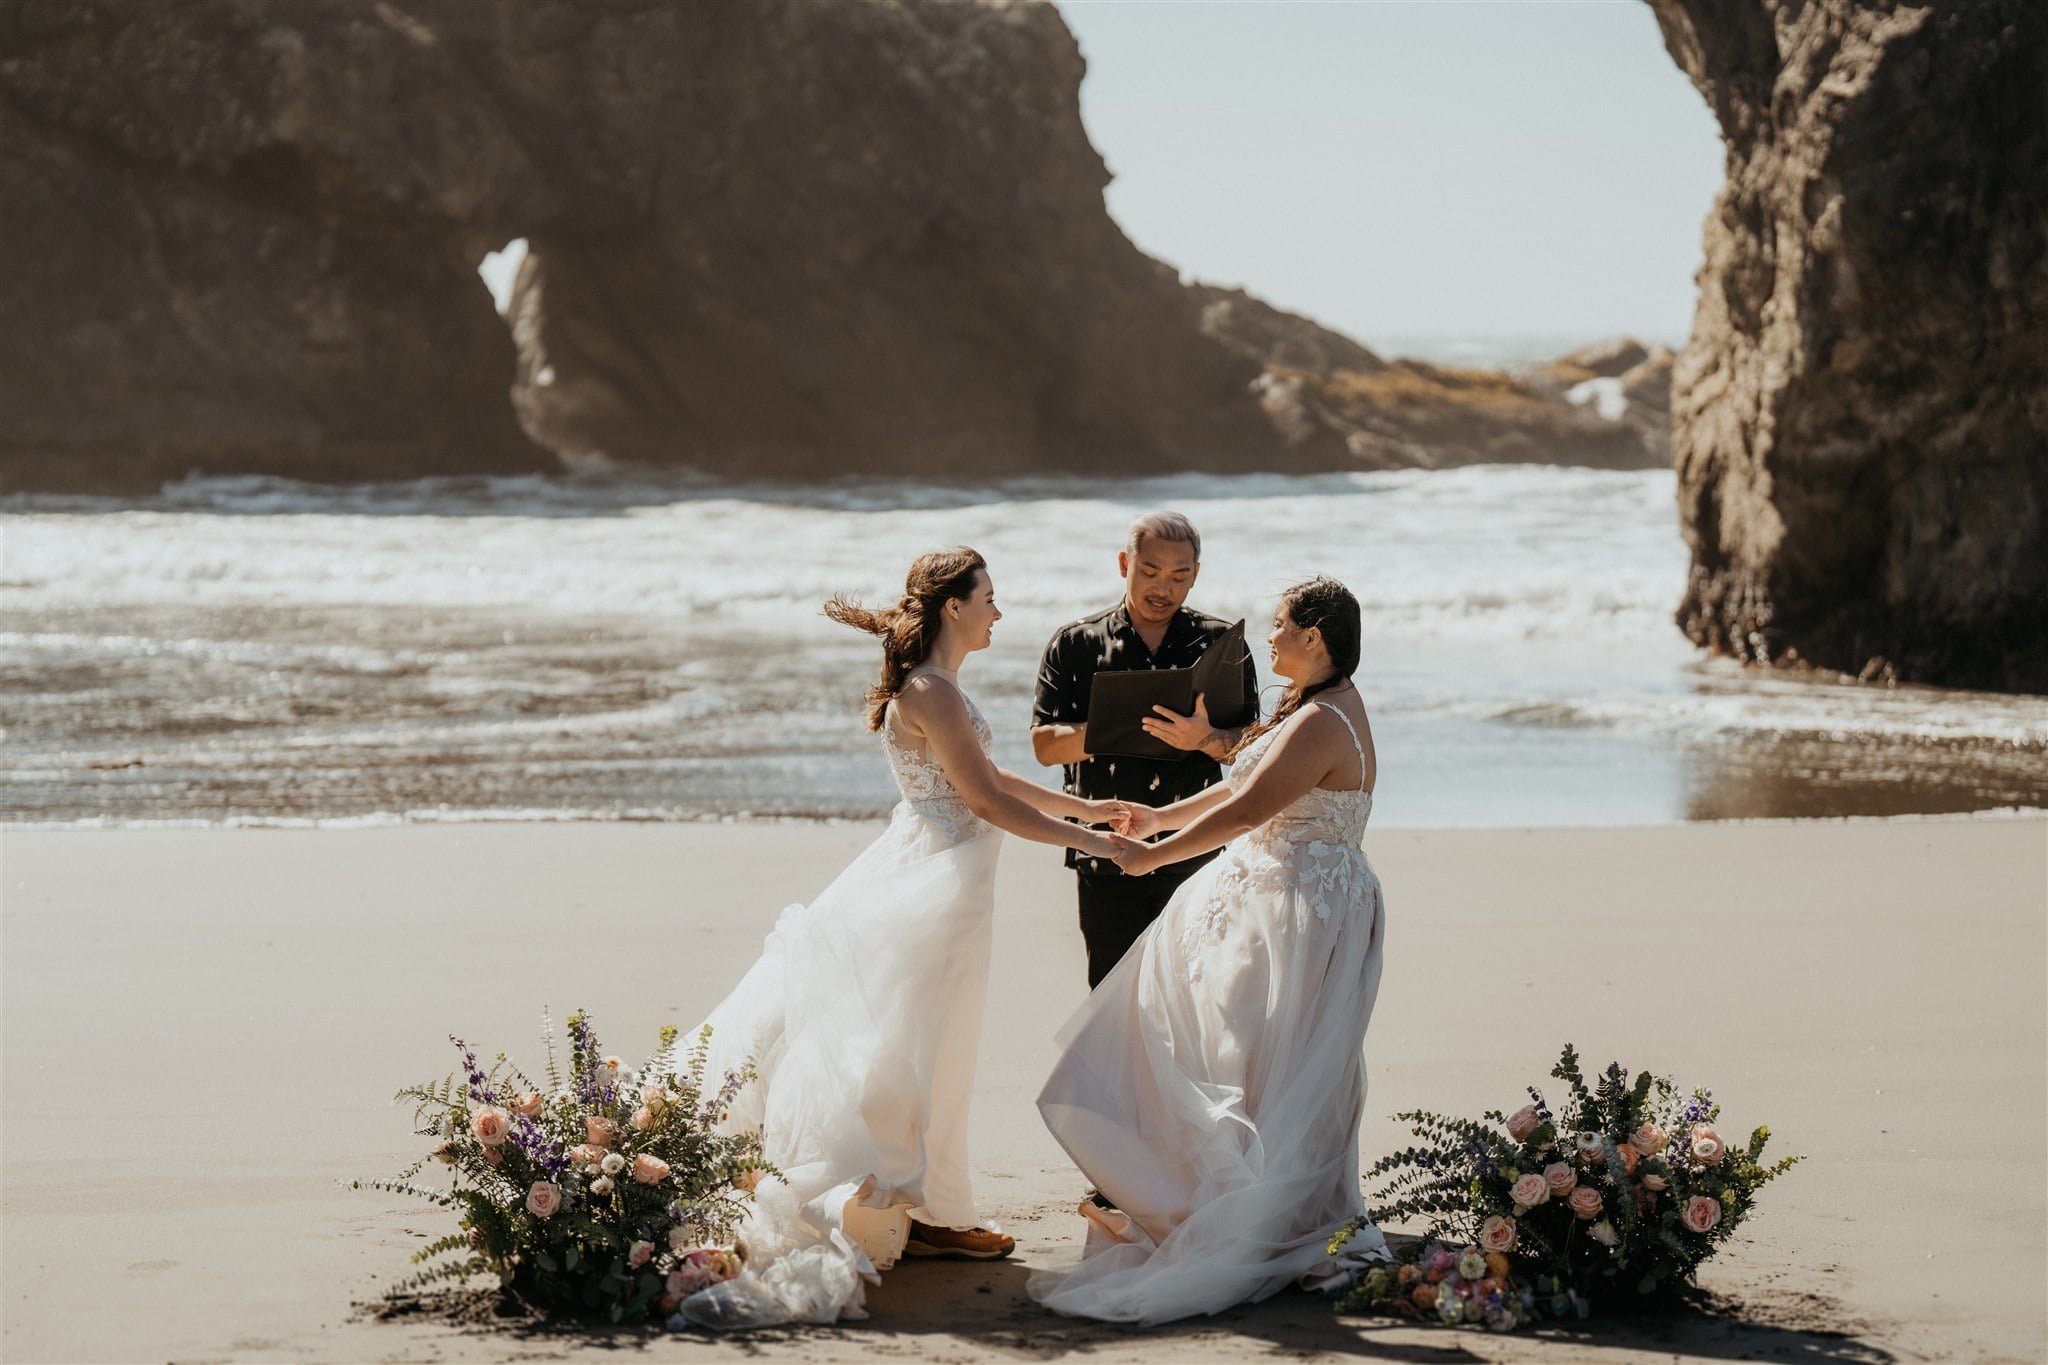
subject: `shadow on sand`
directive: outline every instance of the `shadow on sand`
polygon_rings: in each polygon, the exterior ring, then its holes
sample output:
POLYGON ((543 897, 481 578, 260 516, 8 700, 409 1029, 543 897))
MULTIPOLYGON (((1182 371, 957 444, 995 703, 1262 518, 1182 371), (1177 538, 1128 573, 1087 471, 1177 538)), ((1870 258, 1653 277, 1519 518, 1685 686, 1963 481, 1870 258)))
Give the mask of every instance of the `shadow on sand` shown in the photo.
MULTIPOLYGON (((833 1326, 772 1328, 728 1337, 691 1336, 692 1353, 746 1358, 843 1358, 860 1355, 929 1359, 949 1356, 962 1347, 1022 1361, 1049 1361, 1069 1355, 1145 1355, 1161 1360, 1255 1354, 1346 1357, 1443 1365, 1503 1359, 1510 1340, 1466 1331, 1336 1315, 1321 1296, 1293 1291, 1207 1317, 1147 1328, 1065 1318, 1040 1308, 1027 1295, 1028 1266, 1004 1264, 912 1263, 892 1273, 869 1294, 870 1319, 833 1326)), ((1835 1362, 1893 1365, 1895 1354, 1866 1338, 1867 1325, 1846 1320, 1840 1306, 1825 1296, 1775 1293, 1763 1300, 1739 1302, 1701 1291, 1673 1311, 1652 1316, 1608 1318, 1517 1334, 1517 1357, 1581 1360, 1613 1352, 1708 1359, 1835 1362)), ((618 1327, 537 1316, 489 1291, 465 1291, 362 1305, 362 1312, 381 1321, 440 1326, 467 1335, 492 1335, 579 1351, 671 1353, 678 1339, 658 1327, 618 1327)))

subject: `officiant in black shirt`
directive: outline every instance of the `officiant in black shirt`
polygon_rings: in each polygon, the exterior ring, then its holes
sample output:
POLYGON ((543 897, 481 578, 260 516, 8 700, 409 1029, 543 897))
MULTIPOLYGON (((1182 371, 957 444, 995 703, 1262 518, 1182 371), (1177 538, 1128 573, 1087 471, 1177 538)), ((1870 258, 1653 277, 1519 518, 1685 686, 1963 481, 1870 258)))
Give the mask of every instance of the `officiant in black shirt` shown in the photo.
MULTIPOLYGON (((1127 590, 1119 604, 1061 627, 1048 644, 1041 663, 1033 712, 1032 746, 1040 763, 1063 765, 1065 791, 1095 799, 1112 798, 1158 807, 1198 793, 1221 779, 1221 762, 1242 732, 1210 727, 1204 705, 1190 717, 1160 716, 1145 729, 1183 754, 1174 760, 1086 754, 1084 739, 1092 682, 1097 671, 1192 667, 1230 624, 1183 606, 1200 569, 1200 535, 1184 515, 1160 511, 1136 519, 1117 562, 1127 590)), ((1125 876, 1114 863, 1068 851, 1067 862, 1077 873, 1080 924, 1088 951, 1090 987, 1099 984, 1166 904, 1179 885, 1215 855, 1187 860, 1142 877, 1125 876)), ((1245 698, 1258 696, 1255 670, 1248 653, 1243 665, 1245 698)))

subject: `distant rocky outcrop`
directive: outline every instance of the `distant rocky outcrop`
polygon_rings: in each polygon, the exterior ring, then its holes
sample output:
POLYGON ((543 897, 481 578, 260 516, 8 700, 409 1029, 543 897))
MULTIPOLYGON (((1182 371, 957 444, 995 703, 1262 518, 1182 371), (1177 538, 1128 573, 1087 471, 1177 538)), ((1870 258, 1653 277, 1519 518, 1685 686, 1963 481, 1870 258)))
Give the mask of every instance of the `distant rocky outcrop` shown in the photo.
POLYGON ((1912 6, 1839 0, 1650 0, 1669 51, 1706 97, 1727 142, 1727 181, 1707 222, 1698 316, 1673 378, 1673 445, 1692 572, 1678 620, 1693 640, 1746 661, 1803 662, 1867 676, 2048 693, 2048 10, 2032 0, 1912 6))
POLYGON ((1500 459, 1643 462, 1618 429, 1520 381, 1388 364, 1351 340, 1237 293, 1189 286, 1123 237, 1102 204, 1107 173, 1079 121, 1080 51, 1051 6, 1002 0, 747 0, 746 4, 469 0, 43 0, 0 7, 0 488, 142 491, 191 469, 353 479, 557 468, 558 454, 767 476, 1192 469, 1297 471, 1500 459), (483 255, 517 237, 530 243, 505 323, 473 271, 483 255))

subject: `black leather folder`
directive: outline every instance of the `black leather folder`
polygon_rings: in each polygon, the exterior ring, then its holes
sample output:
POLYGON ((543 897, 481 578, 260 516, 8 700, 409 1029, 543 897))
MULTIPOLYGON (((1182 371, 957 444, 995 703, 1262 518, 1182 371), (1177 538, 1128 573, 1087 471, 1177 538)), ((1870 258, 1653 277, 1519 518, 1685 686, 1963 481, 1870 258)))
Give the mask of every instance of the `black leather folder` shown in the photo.
POLYGON ((1185 759, 1191 755, 1145 733, 1141 723, 1158 705, 1184 716, 1193 714, 1196 695, 1202 695, 1211 725, 1223 730, 1248 724, 1254 717, 1254 700, 1245 693, 1243 665, 1248 652, 1244 637, 1245 622, 1241 619, 1215 640, 1192 668, 1096 672, 1092 682, 1084 742, 1089 755, 1120 755, 1169 760, 1185 759))

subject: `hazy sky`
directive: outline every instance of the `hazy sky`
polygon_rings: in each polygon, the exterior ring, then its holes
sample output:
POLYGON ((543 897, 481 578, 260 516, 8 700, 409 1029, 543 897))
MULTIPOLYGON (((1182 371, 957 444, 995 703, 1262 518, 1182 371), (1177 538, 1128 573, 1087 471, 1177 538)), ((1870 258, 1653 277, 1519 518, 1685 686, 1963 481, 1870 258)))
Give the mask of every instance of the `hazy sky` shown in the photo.
POLYGON ((1702 221, 1721 179, 1722 150, 1713 116, 1665 51, 1652 15, 1642 2, 1288 3, 1277 0, 1058 0, 1090 66, 1080 96, 1088 132, 1116 178, 1106 194, 1109 210, 1139 247, 1202 280, 1234 285, 1378 345, 1395 338, 1520 335, 1590 339, 1620 332, 1678 344, 1690 326, 1702 221))

